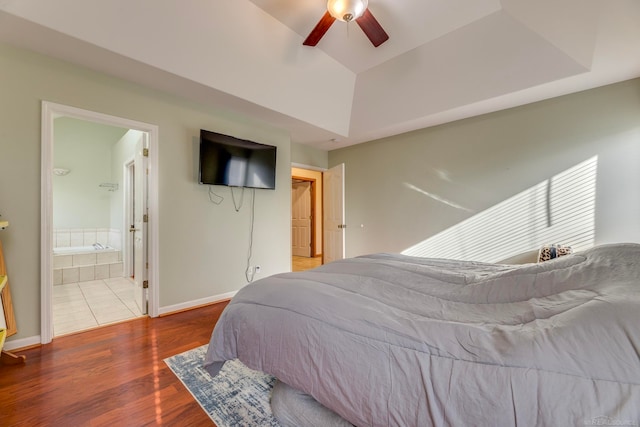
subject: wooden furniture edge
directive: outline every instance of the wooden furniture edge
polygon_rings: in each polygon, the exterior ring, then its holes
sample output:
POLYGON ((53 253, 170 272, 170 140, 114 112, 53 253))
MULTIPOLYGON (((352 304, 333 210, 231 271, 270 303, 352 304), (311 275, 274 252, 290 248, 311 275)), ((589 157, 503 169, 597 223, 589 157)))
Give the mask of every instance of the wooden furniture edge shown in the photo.
POLYGON ((2 364, 9 365, 16 365, 25 363, 26 359, 26 355, 16 355, 11 352, 3 350, 0 355, 0 361, 2 364))

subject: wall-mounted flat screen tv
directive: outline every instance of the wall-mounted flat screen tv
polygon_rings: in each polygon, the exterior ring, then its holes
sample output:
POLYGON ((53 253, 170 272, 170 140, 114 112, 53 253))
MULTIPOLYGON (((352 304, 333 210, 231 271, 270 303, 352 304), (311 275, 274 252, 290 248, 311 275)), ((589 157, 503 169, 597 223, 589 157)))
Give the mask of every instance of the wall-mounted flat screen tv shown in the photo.
POLYGON ((265 189, 275 189, 276 167, 276 157, 277 147, 237 138, 201 129, 200 140, 199 171, 199 182, 202 184, 219 185, 265 189))

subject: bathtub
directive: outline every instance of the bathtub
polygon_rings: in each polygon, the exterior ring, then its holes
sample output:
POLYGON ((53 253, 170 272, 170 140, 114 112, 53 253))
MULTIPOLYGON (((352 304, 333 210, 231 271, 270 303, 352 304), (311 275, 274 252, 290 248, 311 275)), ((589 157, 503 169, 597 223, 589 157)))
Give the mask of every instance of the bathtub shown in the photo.
POLYGON ((108 246, 104 246, 103 248, 99 248, 92 246, 75 246, 71 247, 58 247, 53 249, 54 255, 71 255, 93 253, 112 252, 117 250, 115 248, 108 246))

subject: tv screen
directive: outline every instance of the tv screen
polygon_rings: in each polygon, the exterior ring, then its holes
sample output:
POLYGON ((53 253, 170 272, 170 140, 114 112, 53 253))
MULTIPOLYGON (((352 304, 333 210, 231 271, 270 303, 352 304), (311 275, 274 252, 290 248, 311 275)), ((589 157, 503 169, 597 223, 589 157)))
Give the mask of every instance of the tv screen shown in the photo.
POLYGON ((277 147, 240 139, 234 137, 205 130, 201 130, 200 139, 199 174, 199 180, 200 184, 220 185, 266 189, 275 189, 276 161, 276 155, 277 147))

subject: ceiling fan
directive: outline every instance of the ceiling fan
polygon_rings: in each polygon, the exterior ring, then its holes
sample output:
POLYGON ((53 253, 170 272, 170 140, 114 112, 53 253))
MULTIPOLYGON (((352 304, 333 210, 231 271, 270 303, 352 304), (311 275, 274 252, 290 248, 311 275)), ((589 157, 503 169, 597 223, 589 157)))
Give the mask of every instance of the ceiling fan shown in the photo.
POLYGON ((327 5, 327 10, 323 16, 304 41, 302 45, 315 46, 328 30, 336 19, 349 23, 354 19, 375 47, 377 47, 390 38, 368 8, 368 0, 328 0, 327 5))

